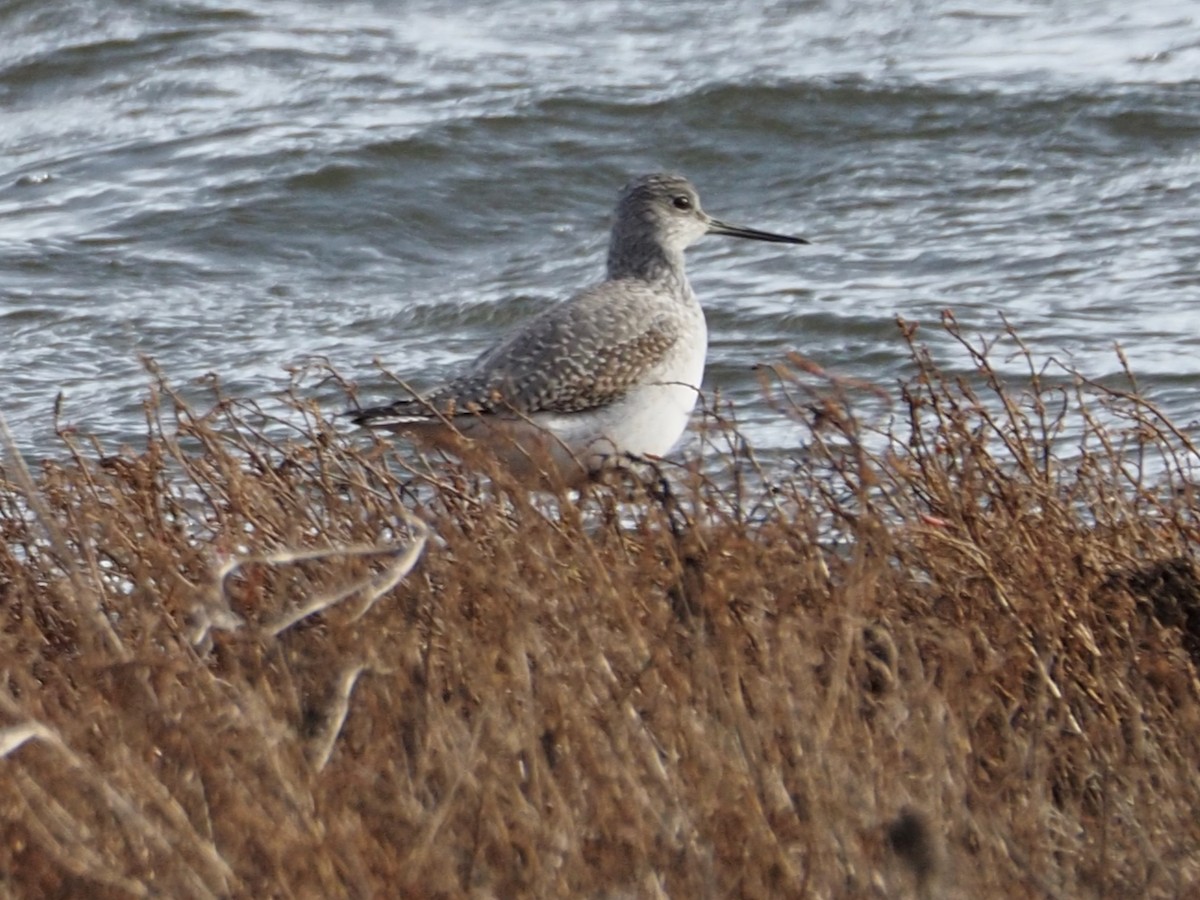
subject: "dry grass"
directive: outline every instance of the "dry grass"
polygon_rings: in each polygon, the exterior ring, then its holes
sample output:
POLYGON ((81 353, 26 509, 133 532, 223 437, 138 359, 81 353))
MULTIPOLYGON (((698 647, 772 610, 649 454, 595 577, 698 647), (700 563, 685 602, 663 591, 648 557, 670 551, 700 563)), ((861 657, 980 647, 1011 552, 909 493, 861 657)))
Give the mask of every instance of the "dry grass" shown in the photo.
POLYGON ((765 374, 806 451, 792 473, 762 472, 738 441, 710 422, 716 445, 728 440, 737 471, 717 482, 685 470, 588 488, 579 498, 537 496, 445 466, 430 478, 407 472, 384 447, 342 436, 298 401, 291 431, 225 398, 201 416, 162 386, 149 404, 146 448, 110 456, 68 434, 57 460, 30 475, 10 454, 1 486, 0 880, 19 896, 456 897, 1189 897, 1200 882, 1200 682, 1200 583, 1192 559, 1197 530, 1193 445, 1135 391, 1098 386, 1052 366, 1037 369, 1010 333, 1000 343, 1031 367, 1019 384, 1004 386, 976 341, 960 339, 978 374, 959 383, 941 376, 919 344, 894 434, 868 433, 850 411, 858 391, 798 359, 765 374))

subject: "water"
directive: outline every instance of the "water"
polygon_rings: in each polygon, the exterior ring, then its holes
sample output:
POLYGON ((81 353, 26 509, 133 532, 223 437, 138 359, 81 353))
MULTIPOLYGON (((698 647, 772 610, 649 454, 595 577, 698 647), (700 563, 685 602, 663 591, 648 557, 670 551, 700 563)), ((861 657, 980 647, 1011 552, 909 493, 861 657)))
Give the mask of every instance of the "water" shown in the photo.
POLYGON ((908 372, 894 317, 919 321, 938 358, 959 369, 968 361, 931 327, 951 307, 965 329, 994 334, 1004 313, 1038 355, 1064 359, 1096 378, 1116 372, 1119 340, 1149 395, 1186 426, 1200 418, 1197 296, 1200 285, 1200 10, 1168 0, 1129 5, 1115 0, 743 3, 720 8, 696 2, 294 3, 27 2, 0 5, 0 364, 6 376, 1 410, 24 450, 47 448, 56 394, 63 392, 63 420, 117 443, 138 440, 149 381, 139 357, 152 356, 175 382, 201 397, 192 380, 214 371, 236 396, 266 397, 288 383, 287 367, 321 355, 358 381, 367 402, 393 394, 372 361, 429 384, 531 313, 602 276, 609 215, 618 189, 631 175, 665 169, 688 174, 715 216, 817 240, 812 248, 780 248, 709 239, 688 253, 691 282, 708 312, 711 348, 705 385, 736 401, 756 443, 786 450, 795 434, 760 398, 754 366, 795 348, 831 370, 890 388, 908 372))

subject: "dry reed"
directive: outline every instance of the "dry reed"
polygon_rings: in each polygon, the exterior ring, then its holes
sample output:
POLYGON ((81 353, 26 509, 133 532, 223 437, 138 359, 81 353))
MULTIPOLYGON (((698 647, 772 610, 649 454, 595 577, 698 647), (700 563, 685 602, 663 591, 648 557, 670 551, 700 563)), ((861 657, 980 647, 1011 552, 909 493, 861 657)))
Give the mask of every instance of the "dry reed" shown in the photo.
POLYGON ((8 894, 35 897, 461 897, 1189 897, 1200 883, 1200 681, 1200 584, 1192 558, 1197 534, 1194 445, 1129 383, 1115 388, 1033 359, 1010 331, 987 347, 945 321, 945 333, 973 363, 971 378, 944 377, 907 323, 914 375, 899 390, 893 426, 870 429, 852 412, 857 397, 877 403, 880 389, 833 379, 800 357, 764 371, 764 382, 797 429, 795 465, 766 467, 722 421, 707 422, 707 444, 727 466, 650 469, 566 496, 532 495, 498 474, 407 465, 384 445, 342 434, 299 399, 284 419, 219 395, 202 414, 157 379, 143 448, 110 453, 65 431, 62 452, 32 472, 10 451, 0 485, 0 585, 5 621, 0 636, 0 877, 8 894), (998 347, 1029 370, 1007 384, 992 362, 998 347))

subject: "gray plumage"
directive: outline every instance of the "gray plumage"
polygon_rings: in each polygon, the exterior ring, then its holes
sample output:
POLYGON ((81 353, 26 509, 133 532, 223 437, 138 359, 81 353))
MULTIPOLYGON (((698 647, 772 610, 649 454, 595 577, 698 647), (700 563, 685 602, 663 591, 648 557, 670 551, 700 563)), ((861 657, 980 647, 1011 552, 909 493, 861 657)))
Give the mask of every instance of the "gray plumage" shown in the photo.
POLYGON ((403 399, 386 406, 357 412, 355 421, 366 425, 379 416, 447 416, 485 414, 577 413, 610 403, 621 396, 681 338, 679 318, 656 308, 648 285, 631 280, 605 283, 576 294, 570 301, 552 307, 525 323, 521 329, 476 359, 463 374, 419 398, 403 399))

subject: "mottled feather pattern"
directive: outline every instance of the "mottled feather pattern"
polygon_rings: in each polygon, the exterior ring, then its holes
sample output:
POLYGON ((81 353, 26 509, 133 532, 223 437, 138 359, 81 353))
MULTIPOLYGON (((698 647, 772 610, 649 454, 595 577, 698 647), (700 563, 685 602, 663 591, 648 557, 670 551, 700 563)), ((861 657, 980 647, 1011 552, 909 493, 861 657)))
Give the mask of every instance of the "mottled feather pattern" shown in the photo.
POLYGON ((464 374, 419 398, 403 399, 389 405, 360 411, 357 417, 367 421, 384 416, 423 418, 448 417, 481 413, 527 415, 539 412, 574 413, 610 404, 640 382, 664 359, 680 338, 680 317, 663 314, 644 283, 632 280, 621 285, 622 291, 589 289, 533 318, 522 330, 478 358, 464 374))

